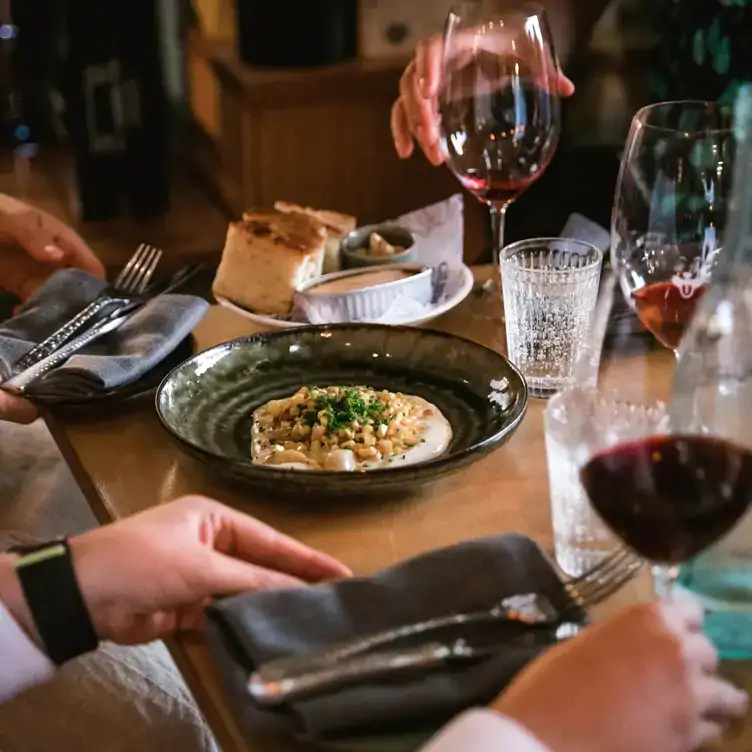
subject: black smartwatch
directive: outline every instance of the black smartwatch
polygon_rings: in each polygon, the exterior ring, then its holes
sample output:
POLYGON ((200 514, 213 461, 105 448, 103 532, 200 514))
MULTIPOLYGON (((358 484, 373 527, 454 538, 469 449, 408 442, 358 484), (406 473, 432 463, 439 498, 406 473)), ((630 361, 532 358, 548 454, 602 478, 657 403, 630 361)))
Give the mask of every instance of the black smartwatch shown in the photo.
POLYGON ((14 566, 38 633, 51 660, 58 665, 96 649, 99 641, 74 570, 70 548, 66 538, 39 544, 16 546, 8 550, 20 556, 14 566))

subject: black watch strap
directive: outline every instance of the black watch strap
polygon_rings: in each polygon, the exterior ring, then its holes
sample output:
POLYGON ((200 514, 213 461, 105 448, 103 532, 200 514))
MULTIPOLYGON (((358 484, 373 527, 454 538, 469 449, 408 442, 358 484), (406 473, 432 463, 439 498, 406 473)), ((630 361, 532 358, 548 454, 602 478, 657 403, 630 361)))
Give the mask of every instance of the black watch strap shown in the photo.
POLYGON ((31 546, 17 546, 10 550, 22 556, 16 563, 16 572, 22 587, 26 601, 48 656, 57 665, 96 649, 99 641, 80 589, 73 565, 70 547, 66 539, 31 546))

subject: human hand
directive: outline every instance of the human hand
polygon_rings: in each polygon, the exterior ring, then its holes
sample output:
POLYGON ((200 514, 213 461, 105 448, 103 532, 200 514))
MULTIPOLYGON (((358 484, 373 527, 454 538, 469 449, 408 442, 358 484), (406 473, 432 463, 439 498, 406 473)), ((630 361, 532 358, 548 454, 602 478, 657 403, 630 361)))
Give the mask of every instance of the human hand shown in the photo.
POLYGON ((496 710, 526 727, 554 752, 691 752, 720 735, 727 720, 745 715, 748 696, 716 676, 718 658, 710 642, 701 634, 702 609, 690 598, 676 598, 672 601, 632 607, 588 629, 584 634, 553 649, 531 664, 493 704, 496 710))
POLYGON ((241 592, 294 587, 351 574, 345 565, 278 532, 253 518, 206 498, 192 496, 152 509, 126 520, 90 531, 70 541, 76 573, 99 638, 125 644, 138 644, 162 637, 176 630, 197 629, 202 626, 204 608, 213 597, 241 592))
POLYGON ((26 399, 16 396, 0 390, 0 421, 7 421, 26 425, 32 423, 38 416, 38 411, 35 405, 26 399))
POLYGON ((93 252, 76 232, 60 220, 41 210, 5 195, 0 194, 0 286, 25 301, 58 268, 71 267, 81 269, 101 278, 106 274, 104 268, 93 252))
MULTIPOLYGON (((400 93, 392 108, 391 117, 391 130, 396 151, 401 159, 412 156, 415 141, 432 164, 439 165, 445 160, 439 142, 439 123, 438 96, 441 85, 444 50, 443 36, 435 36, 420 42, 413 60, 407 66, 400 80, 400 93)), ((550 61, 552 77, 556 84, 558 96, 569 97, 574 93, 574 84, 560 70, 554 60, 550 61)), ((468 48, 463 55, 463 49, 458 49, 458 57, 452 63, 459 67, 468 64, 478 52, 478 40, 473 34, 467 34, 468 48)), ((512 47, 513 39, 494 37, 492 42, 496 47, 489 51, 495 55, 514 54, 512 47), (499 44, 505 49, 498 49, 499 44)))

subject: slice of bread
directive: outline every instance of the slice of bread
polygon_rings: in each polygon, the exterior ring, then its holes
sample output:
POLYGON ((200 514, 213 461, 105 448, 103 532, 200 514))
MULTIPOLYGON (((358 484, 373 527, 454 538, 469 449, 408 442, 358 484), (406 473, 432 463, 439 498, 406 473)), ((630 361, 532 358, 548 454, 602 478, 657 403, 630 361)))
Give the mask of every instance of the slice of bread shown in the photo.
POLYGON ((213 286, 213 292, 249 310, 263 314, 286 315, 292 311, 294 293, 297 287, 322 273, 327 233, 323 223, 311 216, 299 213, 286 213, 275 210, 252 210, 243 214, 243 220, 229 226, 226 242, 213 286))
POLYGON ((298 213, 313 217, 325 225, 327 232, 326 249, 323 272, 329 273, 341 270, 340 242, 343 237, 356 228, 356 217, 337 212, 325 210, 318 210, 308 207, 304 207, 278 200, 275 204, 275 209, 287 213, 298 213))

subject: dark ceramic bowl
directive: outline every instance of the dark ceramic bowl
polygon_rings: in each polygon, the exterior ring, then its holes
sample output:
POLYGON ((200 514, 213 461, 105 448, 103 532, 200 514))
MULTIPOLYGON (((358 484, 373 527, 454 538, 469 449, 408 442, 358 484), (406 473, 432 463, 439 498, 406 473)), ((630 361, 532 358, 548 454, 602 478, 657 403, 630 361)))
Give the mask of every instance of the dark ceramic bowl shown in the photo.
POLYGON ((357 228, 344 237, 340 243, 340 247, 344 268, 349 269, 400 263, 413 263, 413 247, 415 243, 415 236, 408 230, 394 223, 384 223, 365 226, 357 228), (391 245, 404 248, 402 252, 387 257, 372 256, 365 253, 363 249, 368 247, 370 237, 373 232, 378 234, 391 245))
POLYGON ((528 403, 527 387, 521 373, 502 355, 470 341, 441 332, 405 327, 359 324, 308 327, 264 333, 222 344, 190 358, 167 376, 156 393, 156 408, 162 424, 185 451, 208 464, 222 476, 243 481, 264 492, 302 497, 400 495, 471 464, 507 441, 521 422, 528 403), (353 473, 322 471, 311 472, 254 465, 250 459, 250 435, 253 410, 271 399, 288 397, 303 385, 364 385, 421 396, 438 406, 453 426, 453 439, 446 453, 425 463, 353 473), (498 383, 505 379, 507 400, 499 400, 498 383))

